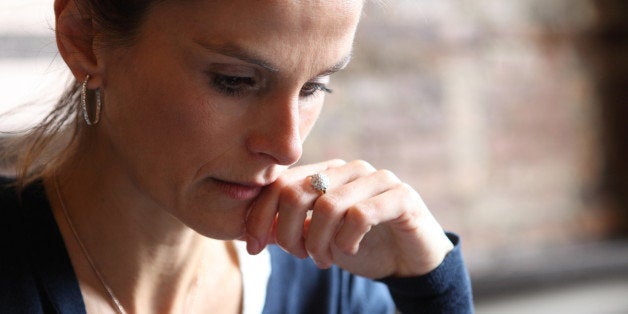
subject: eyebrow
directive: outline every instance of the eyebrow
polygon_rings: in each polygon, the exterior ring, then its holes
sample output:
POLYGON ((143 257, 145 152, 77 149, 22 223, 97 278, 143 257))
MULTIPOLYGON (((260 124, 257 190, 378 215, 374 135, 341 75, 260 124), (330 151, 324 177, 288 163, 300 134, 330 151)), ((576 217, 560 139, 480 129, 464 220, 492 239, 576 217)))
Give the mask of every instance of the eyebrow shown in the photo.
POLYGON ((271 63, 266 61, 262 58, 258 56, 254 53, 242 47, 232 44, 214 45, 198 42, 197 43, 201 46, 206 49, 226 56, 238 59, 245 62, 257 65, 266 69, 272 72, 279 72, 279 67, 271 63))
POLYGON ((324 71, 318 75, 319 77, 324 76, 330 75, 343 69, 348 65, 352 57, 352 51, 350 51, 350 52, 341 58, 340 61, 335 64, 324 71))
MULTIPOLYGON (((265 60, 253 52, 239 46, 233 44, 215 45, 205 44, 207 43, 196 42, 201 46, 206 49, 226 56, 235 58, 248 63, 254 64, 273 72, 279 72, 280 67, 272 63, 265 60)), ((352 52, 350 52, 341 58, 340 61, 326 69, 318 75, 320 77, 329 75, 344 69, 350 61, 352 56, 352 52)))

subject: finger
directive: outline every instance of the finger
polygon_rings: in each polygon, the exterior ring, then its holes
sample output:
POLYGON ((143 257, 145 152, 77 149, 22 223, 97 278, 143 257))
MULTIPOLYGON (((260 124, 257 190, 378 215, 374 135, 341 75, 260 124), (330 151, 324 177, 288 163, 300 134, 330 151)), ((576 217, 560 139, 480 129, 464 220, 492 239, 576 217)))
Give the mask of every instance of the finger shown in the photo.
POLYGON ((327 194, 320 197, 316 202, 313 208, 312 218, 307 236, 305 245, 308 252, 317 263, 321 266, 330 265, 332 261, 331 244, 339 227, 346 215, 348 209, 355 204, 380 194, 400 183, 399 179, 390 172, 385 170, 380 170, 358 178, 331 191, 327 194))
MULTIPOLYGON (((321 195, 311 187, 312 183, 311 179, 303 178, 301 180, 295 181, 290 185, 283 188, 280 194, 278 203, 277 222, 275 231, 277 244, 289 253, 305 259, 308 255, 305 249, 304 239, 304 224, 308 217, 308 213, 312 208, 315 200, 321 195)), ((304 168, 299 170, 306 173, 312 172, 312 168, 304 168)), ((337 165, 345 164, 343 161, 337 165)), ((325 171, 319 171, 316 173, 321 173, 325 171)), ((327 164, 328 168, 331 165, 327 164)), ((336 168, 330 168, 327 170, 336 168)))
POLYGON ((349 255, 354 255, 358 253, 362 241, 364 237, 374 226, 399 219, 403 214, 408 212, 409 207, 414 201, 413 190, 405 184, 399 184, 392 188, 376 196, 355 204, 348 209, 344 217, 342 224, 337 231, 334 238, 334 245, 343 253, 349 255))
POLYGON ((331 167, 337 167, 345 163, 343 160, 331 160, 325 162, 292 168, 287 170, 288 174, 280 177, 272 184, 266 187, 251 206, 246 221, 246 231, 247 251, 251 254, 257 254, 265 247, 269 240, 269 236, 277 214, 279 197, 281 191, 284 187, 289 186, 295 182, 304 178, 311 174, 323 171, 331 167))
POLYGON ((376 172, 377 170, 369 163, 365 161, 361 160, 355 160, 338 167, 329 168, 327 171, 322 172, 330 178, 330 183, 334 188, 334 186, 339 187, 345 184, 355 180, 358 178, 366 176, 376 172))
POLYGON ((277 203, 279 191, 278 189, 264 189, 252 205, 247 216, 246 223, 246 234, 247 250, 249 254, 255 255, 262 251, 268 242, 270 233, 275 221, 275 213, 274 208, 277 208, 277 203))
POLYGON ((307 217, 307 213, 317 196, 313 193, 306 191, 312 188, 308 186, 304 186, 307 180, 302 180, 283 189, 279 197, 278 204, 279 208, 277 216, 276 239, 278 245, 288 252, 301 258, 307 257, 307 253, 305 249, 303 233, 304 223, 307 217))

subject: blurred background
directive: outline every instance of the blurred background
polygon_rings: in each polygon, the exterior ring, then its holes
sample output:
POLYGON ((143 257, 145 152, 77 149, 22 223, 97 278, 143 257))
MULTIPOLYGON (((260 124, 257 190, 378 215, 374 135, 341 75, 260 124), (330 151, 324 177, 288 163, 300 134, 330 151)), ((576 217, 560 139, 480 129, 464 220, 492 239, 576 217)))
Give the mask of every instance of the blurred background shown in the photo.
MULTIPOLYGON (((390 169, 415 187, 445 228, 459 233, 463 239, 463 250, 472 276, 477 313, 628 313, 628 80, 628 1, 618 0, 474 0, 390 0, 369 2, 358 33, 353 60, 348 69, 332 78, 332 89, 319 123, 306 143, 304 163, 333 158, 369 160, 376 167, 390 169)), ((56 52, 53 34, 52 0, 0 0, 0 110, 7 112, 21 104, 34 103, 0 122, 0 129, 7 130, 29 126, 58 97, 69 76, 56 52)))

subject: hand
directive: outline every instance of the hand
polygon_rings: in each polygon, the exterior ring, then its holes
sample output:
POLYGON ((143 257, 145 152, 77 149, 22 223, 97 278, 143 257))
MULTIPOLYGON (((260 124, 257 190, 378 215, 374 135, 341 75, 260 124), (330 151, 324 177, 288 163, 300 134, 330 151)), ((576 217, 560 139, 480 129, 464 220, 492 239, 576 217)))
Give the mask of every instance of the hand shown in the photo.
POLYGON ((257 254, 269 243, 276 243, 288 252, 300 258, 311 257, 319 268, 327 268, 334 264, 352 273, 371 278, 380 278, 388 276, 414 276, 428 273, 439 265, 453 246, 416 191, 401 181, 390 171, 374 169, 371 165, 363 161, 346 162, 338 160, 330 161, 288 169, 272 184, 263 191, 251 207, 246 223, 247 233, 246 238, 248 253, 257 254), (329 177, 330 185, 325 194, 312 189, 310 175, 321 172, 329 177))

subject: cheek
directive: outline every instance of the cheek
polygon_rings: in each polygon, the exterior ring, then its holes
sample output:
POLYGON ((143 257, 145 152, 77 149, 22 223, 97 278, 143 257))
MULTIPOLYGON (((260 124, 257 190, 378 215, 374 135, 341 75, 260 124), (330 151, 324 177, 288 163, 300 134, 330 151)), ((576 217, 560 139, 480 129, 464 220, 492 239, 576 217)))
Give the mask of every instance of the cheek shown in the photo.
POLYGON ((301 120, 300 125, 300 133, 303 142, 306 139, 316 122, 321 112, 323 104, 324 98, 325 97, 321 97, 321 100, 317 100, 315 104, 308 105, 308 106, 301 110, 300 115, 301 120))
POLYGON ((195 112, 204 107, 185 94, 185 92, 171 85, 166 84, 160 85, 147 84, 143 89, 134 91, 134 93, 121 102, 112 122, 117 128, 124 129, 128 136, 134 137, 142 145, 154 142, 166 142, 167 139, 179 137, 195 128, 194 126, 202 122, 203 112, 195 112))
POLYGON ((182 92, 180 88, 178 92, 158 94, 147 106, 152 107, 145 113, 146 117, 141 132, 148 137, 145 141, 150 141, 151 150, 167 152, 164 158, 172 158, 174 163, 180 164, 170 166, 194 168, 212 158, 212 156, 224 151, 230 146, 236 135, 230 128, 233 124, 233 120, 214 110, 215 106, 210 101, 190 92, 182 92))
POLYGON ((108 109, 108 120, 109 137, 117 149, 123 151, 128 158, 136 160, 138 167, 148 167, 148 171, 162 172, 175 168, 183 173, 189 173, 211 153, 210 149, 226 145, 219 140, 227 122, 211 110, 211 106, 205 98, 200 95, 195 87, 180 83, 187 81, 178 79, 175 74, 172 79, 153 80, 134 87, 117 89, 108 109))
POLYGON ((184 129, 193 129, 195 125, 203 122, 203 117, 207 115, 206 107, 198 92, 198 87, 190 84, 190 77, 183 67, 184 63, 180 59, 177 54, 165 49, 155 49, 151 52, 152 45, 140 45, 131 50, 119 52, 123 55, 113 61, 109 73, 111 85, 106 88, 115 97, 108 104, 112 127, 123 129, 138 140, 153 141, 177 136, 184 129))

